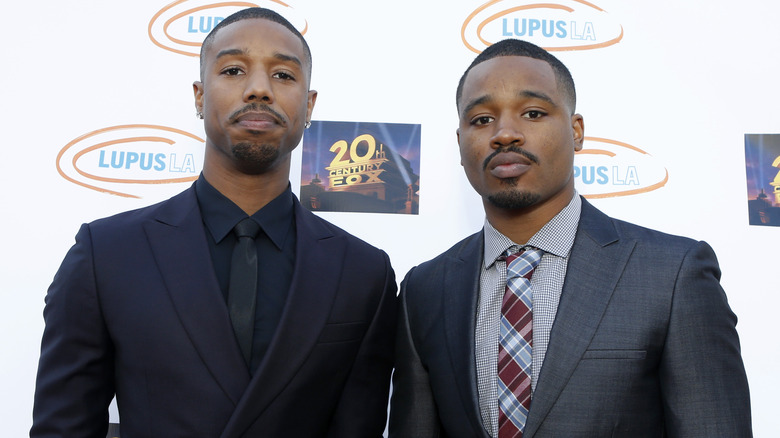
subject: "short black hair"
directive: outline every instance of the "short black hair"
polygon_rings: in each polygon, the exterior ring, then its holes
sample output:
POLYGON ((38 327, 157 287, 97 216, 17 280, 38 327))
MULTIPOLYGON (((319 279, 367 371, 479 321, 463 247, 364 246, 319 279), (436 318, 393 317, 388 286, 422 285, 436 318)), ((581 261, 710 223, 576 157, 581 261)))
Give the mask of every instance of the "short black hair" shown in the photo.
POLYGON ((205 70, 205 53, 211 45, 215 37, 219 30, 233 23, 247 19, 265 19, 282 25, 292 32, 296 36, 301 40, 304 49, 305 61, 308 65, 307 72, 309 76, 309 80, 311 79, 312 57, 310 49, 303 35, 286 19, 275 11, 269 9, 256 7, 241 10, 227 17, 216 25, 205 38, 201 46, 200 55, 200 79, 203 81, 205 70))
POLYGON ((523 56, 544 61, 550 65, 556 77, 557 83, 571 107, 572 114, 576 105, 576 92, 574 82, 570 72, 564 64, 554 56, 544 49, 536 45, 526 41, 515 39, 505 39, 490 46, 477 56, 463 74, 458 85, 456 95, 456 108, 459 108, 461 98, 464 84, 468 74, 475 66, 485 61, 502 56, 523 56))

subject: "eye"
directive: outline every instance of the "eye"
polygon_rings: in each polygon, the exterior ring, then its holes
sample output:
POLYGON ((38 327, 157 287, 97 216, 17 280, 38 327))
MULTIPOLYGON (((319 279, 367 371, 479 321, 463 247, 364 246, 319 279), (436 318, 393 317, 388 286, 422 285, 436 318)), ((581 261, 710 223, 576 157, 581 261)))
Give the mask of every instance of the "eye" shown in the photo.
POLYGON ((244 73, 243 72, 239 67, 229 67, 222 70, 221 73, 222 74, 229 76, 237 76, 244 73))
POLYGON ((522 115, 524 118, 531 119, 537 119, 542 117, 546 115, 547 114, 543 112, 538 110, 531 110, 526 112, 522 115))
POLYGON ((479 126, 481 125, 485 125, 492 122, 495 118, 488 116, 479 116, 471 120, 470 124, 479 126))
POLYGON ((294 81, 295 77, 291 74, 287 72, 283 71, 273 73, 272 77, 286 81, 294 81))

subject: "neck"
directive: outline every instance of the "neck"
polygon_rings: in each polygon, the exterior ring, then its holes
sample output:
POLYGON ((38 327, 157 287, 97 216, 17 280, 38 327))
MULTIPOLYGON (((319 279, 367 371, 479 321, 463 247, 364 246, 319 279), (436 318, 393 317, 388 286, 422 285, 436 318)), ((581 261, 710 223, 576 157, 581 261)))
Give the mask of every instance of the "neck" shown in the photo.
POLYGON ((247 214, 252 215, 286 190, 289 183, 289 173, 267 173, 256 175, 249 175, 236 172, 227 172, 220 168, 204 165, 203 176, 213 187, 233 202, 247 214))

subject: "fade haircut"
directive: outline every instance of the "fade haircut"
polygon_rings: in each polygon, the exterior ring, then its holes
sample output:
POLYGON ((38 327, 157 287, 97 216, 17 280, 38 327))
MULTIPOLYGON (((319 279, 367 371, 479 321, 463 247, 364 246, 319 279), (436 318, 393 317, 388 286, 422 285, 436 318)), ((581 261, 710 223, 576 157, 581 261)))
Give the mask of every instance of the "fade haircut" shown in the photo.
POLYGON ((460 102, 465 81, 469 73, 474 67, 483 62, 501 56, 522 56, 540 60, 545 62, 553 69, 558 87, 562 92, 574 115, 575 105, 576 107, 576 94, 574 82, 570 72, 564 64, 554 56, 542 48, 529 42, 516 39, 505 39, 490 46, 477 56, 461 77, 457 88, 456 97, 456 108, 460 111, 460 102))
POLYGON ((309 77, 309 82, 311 78, 312 60, 310 49, 306 41, 300 32, 286 19, 275 11, 265 8, 255 7, 241 10, 229 16, 217 24, 206 37, 201 45, 200 56, 200 80, 203 81, 205 70, 205 54, 212 44, 215 37, 219 30, 233 23, 247 19, 263 19, 280 24, 284 26, 300 39, 304 49, 305 60, 303 60, 307 65, 305 68, 309 77))

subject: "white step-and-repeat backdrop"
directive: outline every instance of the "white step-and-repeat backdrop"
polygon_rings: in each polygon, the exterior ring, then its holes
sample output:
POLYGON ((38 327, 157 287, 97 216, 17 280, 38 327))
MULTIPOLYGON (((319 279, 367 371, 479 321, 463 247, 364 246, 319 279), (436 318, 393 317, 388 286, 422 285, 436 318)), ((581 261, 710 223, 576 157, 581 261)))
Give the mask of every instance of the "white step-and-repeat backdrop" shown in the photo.
POLYGON ((257 5, 277 9, 304 32, 314 54, 313 88, 319 91, 314 121, 293 157, 292 187, 305 203, 326 218, 390 253, 399 281, 410 267, 434 256, 482 225, 482 204, 462 174, 456 140, 455 87, 460 76, 476 54, 488 44, 508 36, 526 38, 554 51, 571 70, 578 88, 578 112, 584 115, 587 140, 576 160, 577 190, 611 215, 657 229, 708 241, 718 253, 728 298, 739 319, 738 327, 751 390, 756 437, 771 437, 780 429, 778 391, 780 280, 780 112, 780 58, 779 5, 765 0, 695 1, 558 0, 541 3, 528 0, 461 0, 448 2, 339 0, 222 2, 205 0, 71 1, 36 0, 5 5, 0 97, 3 146, 0 150, 0 223, 3 233, 0 255, 0 352, 0 436, 25 436, 29 430, 46 289, 81 223, 162 200, 184 189, 201 171, 204 129, 196 118, 191 83, 198 78, 198 44, 219 19, 242 7, 257 5))

